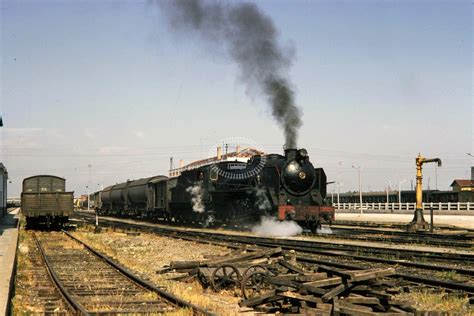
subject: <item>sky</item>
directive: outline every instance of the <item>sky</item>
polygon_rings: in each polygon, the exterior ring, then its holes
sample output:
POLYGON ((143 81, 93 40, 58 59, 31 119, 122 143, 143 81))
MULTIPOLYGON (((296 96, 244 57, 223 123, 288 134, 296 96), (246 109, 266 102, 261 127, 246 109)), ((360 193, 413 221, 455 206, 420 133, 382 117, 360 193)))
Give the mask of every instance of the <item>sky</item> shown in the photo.
MULTIPOLYGON (((231 137, 245 137, 266 152, 282 153, 284 135, 273 119, 265 98, 249 91, 239 78, 239 69, 218 42, 210 47, 195 36, 173 32, 156 1, 109 1, 45 0, 41 1, 1 0, 1 18, 0 112, 5 126, 0 129, 0 161, 8 168, 10 179, 9 196, 20 196, 22 178, 39 174, 53 174, 67 178, 67 188, 78 195, 126 180, 168 173, 170 157, 188 163, 215 153, 215 144, 231 137)), ((444 166, 425 165, 424 187, 448 190, 453 179, 469 178, 473 158, 465 153, 473 153, 472 68, 472 4, 468 1, 318 1, 263 0, 255 2, 261 11, 272 19, 278 32, 279 44, 293 53, 294 58, 289 73, 297 105, 303 113, 303 125, 299 132, 298 147, 307 148, 314 166, 324 168, 329 181, 341 181, 341 192, 358 190, 358 173, 354 167, 360 167, 362 191, 375 191, 398 188, 409 189, 415 177, 415 157, 420 153, 427 157, 441 157, 444 166)), ((333 184, 328 191, 336 190, 333 184)))

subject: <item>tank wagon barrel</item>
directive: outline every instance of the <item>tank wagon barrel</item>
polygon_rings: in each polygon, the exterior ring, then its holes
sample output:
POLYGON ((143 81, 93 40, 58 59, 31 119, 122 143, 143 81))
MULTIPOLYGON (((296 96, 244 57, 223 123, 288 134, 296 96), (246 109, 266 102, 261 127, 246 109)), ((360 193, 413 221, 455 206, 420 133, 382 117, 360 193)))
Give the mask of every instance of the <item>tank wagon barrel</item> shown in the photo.
POLYGON ((115 214, 127 213, 129 215, 138 215, 142 217, 157 216, 163 215, 167 208, 162 206, 161 200, 160 187, 166 184, 168 177, 162 176, 155 176, 121 183, 107 187, 101 191, 97 192, 95 196, 97 208, 100 213, 115 214), (160 199, 155 198, 158 194, 160 199))

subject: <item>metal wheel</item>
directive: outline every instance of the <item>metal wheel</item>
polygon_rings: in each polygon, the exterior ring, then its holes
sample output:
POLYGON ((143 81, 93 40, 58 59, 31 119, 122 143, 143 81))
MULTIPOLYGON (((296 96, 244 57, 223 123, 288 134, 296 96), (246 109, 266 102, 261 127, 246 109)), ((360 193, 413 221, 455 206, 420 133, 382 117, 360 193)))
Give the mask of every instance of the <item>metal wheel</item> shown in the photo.
POLYGON ((245 270, 242 275, 242 278, 244 278, 248 275, 249 275, 255 272, 260 272, 264 273, 268 275, 268 271, 267 268, 261 265, 252 265, 245 270))
POLYGON ((268 272, 256 271, 245 276, 242 281, 241 290, 243 295, 245 299, 249 299, 253 297, 261 295, 273 289, 273 286, 265 281, 268 276, 268 272))
POLYGON ((240 284, 241 274, 235 266, 228 264, 223 264, 215 269, 212 274, 211 281, 212 286, 215 291, 219 291, 225 288, 238 287, 240 284))

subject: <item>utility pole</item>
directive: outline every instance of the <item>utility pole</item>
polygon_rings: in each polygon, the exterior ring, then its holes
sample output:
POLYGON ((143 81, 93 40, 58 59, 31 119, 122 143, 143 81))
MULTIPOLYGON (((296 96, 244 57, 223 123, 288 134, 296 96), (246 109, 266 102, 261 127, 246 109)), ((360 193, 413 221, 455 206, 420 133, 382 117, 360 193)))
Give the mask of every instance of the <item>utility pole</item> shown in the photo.
POLYGON ((338 207, 339 209, 340 197, 340 182, 337 182, 337 201, 338 207))
POLYGON ((86 187, 87 191, 86 189, 87 199, 87 210, 90 211, 90 200, 89 187, 90 181, 91 169, 92 165, 90 164, 88 164, 88 185, 86 187))
POLYGON ((340 206, 339 207, 340 202, 340 189, 343 185, 344 187, 344 183, 338 182, 337 185, 337 199, 338 209, 340 206))
POLYGON ((354 167, 356 166, 353 166, 351 167, 358 170, 359 190, 359 194, 360 206, 360 212, 361 216, 363 214, 362 205, 362 196, 361 185, 361 181, 360 166, 354 167))
MULTIPOLYGON (((390 197, 390 193, 392 185, 392 184, 391 180, 389 180, 387 185, 386 194, 387 195, 386 202, 386 207, 387 211, 389 209, 390 197)), ((393 208, 392 211, 393 213, 393 208)))
POLYGON ((341 175, 342 161, 340 161, 338 162, 339 168, 338 176, 337 187, 337 200, 338 208, 340 208, 340 195, 341 179, 341 175))

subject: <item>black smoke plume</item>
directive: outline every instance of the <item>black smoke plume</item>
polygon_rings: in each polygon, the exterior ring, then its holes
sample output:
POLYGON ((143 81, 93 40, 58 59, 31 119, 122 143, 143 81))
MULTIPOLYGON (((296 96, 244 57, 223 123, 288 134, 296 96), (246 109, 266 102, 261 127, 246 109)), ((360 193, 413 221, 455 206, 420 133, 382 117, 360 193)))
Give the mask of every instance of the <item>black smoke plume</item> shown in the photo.
POLYGON ((210 43, 224 46, 231 57, 240 67, 242 81, 246 84, 249 90, 256 88, 265 95, 272 107, 272 115, 283 128, 286 140, 285 144, 286 148, 295 148, 298 130, 302 123, 300 110, 294 105, 294 93, 286 74, 291 62, 291 54, 279 47, 277 40, 277 32, 271 19, 260 11, 255 4, 239 2, 228 2, 197 0, 157 0, 160 6, 164 11, 174 29, 179 29, 192 36, 197 34, 210 43))

